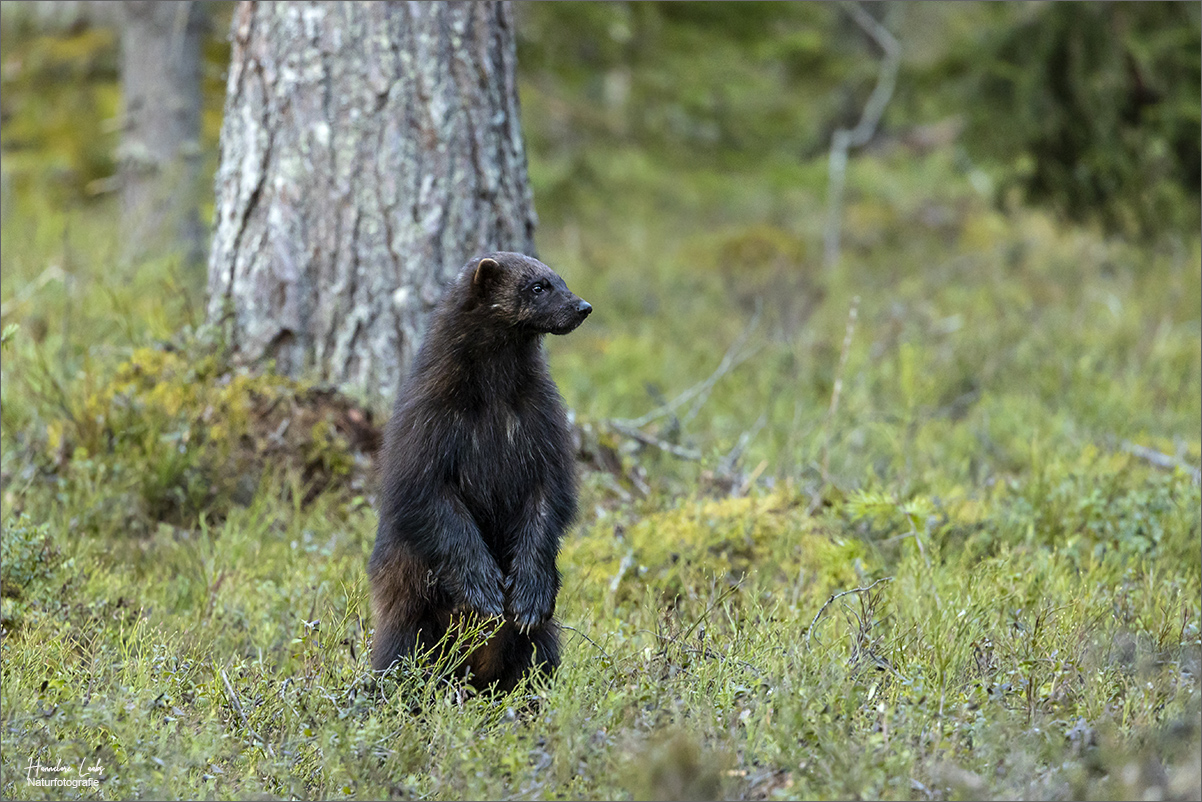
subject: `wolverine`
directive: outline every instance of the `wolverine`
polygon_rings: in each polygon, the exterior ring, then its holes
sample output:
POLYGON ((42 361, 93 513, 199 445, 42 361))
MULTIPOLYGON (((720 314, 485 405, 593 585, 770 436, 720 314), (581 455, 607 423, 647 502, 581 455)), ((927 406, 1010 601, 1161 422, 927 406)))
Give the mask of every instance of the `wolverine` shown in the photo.
POLYGON ((464 666, 474 687, 510 691, 528 670, 551 675, 560 662, 558 626, 553 618, 560 581, 556 561, 559 543, 576 516, 577 490, 571 435, 563 402, 548 369, 541 341, 546 334, 568 334, 592 312, 591 305, 572 293, 559 275, 537 259, 513 252, 497 252, 470 260, 449 286, 431 318, 428 330, 399 394, 386 430, 381 462, 378 531, 368 568, 375 630, 372 648, 372 668, 384 671, 402 657, 433 648, 456 621, 471 613, 498 622, 489 639, 468 654, 464 666))

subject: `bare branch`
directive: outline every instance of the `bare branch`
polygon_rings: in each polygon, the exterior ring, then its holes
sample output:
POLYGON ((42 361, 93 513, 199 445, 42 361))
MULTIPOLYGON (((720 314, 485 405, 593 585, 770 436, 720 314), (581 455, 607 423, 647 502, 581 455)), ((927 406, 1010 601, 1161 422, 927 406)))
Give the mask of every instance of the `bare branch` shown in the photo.
POLYGON ((671 401, 635 419, 615 419, 611 422, 619 426, 639 428, 657 419, 673 412, 682 405, 695 397, 700 396, 700 400, 686 417, 686 422, 695 415, 713 387, 721 377, 754 354, 754 350, 741 353, 750 335, 758 325, 760 314, 758 308, 748 324, 728 349, 715 371, 705 380, 687 389, 671 401))
POLYGON ((744 350, 748 339, 758 325, 760 314, 759 307, 744 329, 727 350, 714 372, 703 381, 687 389, 672 400, 635 419, 612 419, 608 422, 614 430, 621 434, 680 458, 693 461, 700 460, 702 456, 701 451, 672 444, 641 431, 641 427, 657 419, 673 413, 681 406, 692 399, 694 403, 681 422, 686 424, 698 414, 716 383, 728 372, 752 356, 759 349, 753 348, 744 350))
POLYGON ((274 752, 272 748, 250 725, 247 717, 240 703, 223 667, 219 672, 225 686, 226 691, 232 707, 239 716, 245 728, 265 749, 270 756, 274 757, 274 752))
POLYGON ((767 412, 763 412, 751 428, 742 433, 730 451, 720 459, 715 472, 719 476, 732 474, 743 453, 752 440, 757 436, 767 423, 767 412))
POLYGON ((849 3, 842 6, 856 22, 884 51, 877 82, 863 110, 860 120, 852 130, 839 129, 834 132, 829 156, 828 215, 824 240, 824 261, 828 268, 838 260, 840 251, 842 200, 849 148, 862 146, 870 141, 894 91, 900 60, 900 46, 896 38, 857 3, 849 3))

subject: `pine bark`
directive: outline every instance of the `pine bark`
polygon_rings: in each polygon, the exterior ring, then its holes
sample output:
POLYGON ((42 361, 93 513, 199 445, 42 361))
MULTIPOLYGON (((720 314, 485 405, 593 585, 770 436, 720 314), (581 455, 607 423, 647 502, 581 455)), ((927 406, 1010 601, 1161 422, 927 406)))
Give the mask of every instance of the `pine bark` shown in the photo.
POLYGON ((216 222, 209 263, 209 320, 222 325, 234 353, 244 360, 273 359, 278 372, 336 384, 379 407, 391 402, 444 282, 471 256, 495 249, 533 253, 534 214, 518 111, 513 17, 508 3, 347 2, 241 2, 232 21, 232 53, 216 189, 216 222))
POLYGON ((124 127, 119 155, 124 220, 129 256, 138 257, 164 249, 182 251, 190 263, 201 263, 205 237, 199 220, 201 137, 201 45, 208 28, 208 17, 202 3, 191 1, 168 3, 151 0, 127 0, 121 5, 122 59, 121 75, 124 106, 124 127))

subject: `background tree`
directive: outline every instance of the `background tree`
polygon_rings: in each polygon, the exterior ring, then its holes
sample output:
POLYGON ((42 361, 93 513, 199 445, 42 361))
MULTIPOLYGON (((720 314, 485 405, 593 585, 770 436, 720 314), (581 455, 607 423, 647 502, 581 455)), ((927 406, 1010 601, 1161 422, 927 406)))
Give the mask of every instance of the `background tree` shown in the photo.
POLYGON ((203 256, 203 232, 198 211, 201 170, 201 98, 202 44, 208 28, 208 16, 201 2, 160 3, 153 0, 127 0, 122 5, 121 32, 121 74, 124 109, 122 140, 119 152, 123 216, 132 256, 168 245, 182 250, 190 263, 199 263, 203 256))
POLYGON ((1008 159, 1003 186, 1018 185, 1030 201, 1047 204, 1074 221, 1096 220, 1112 231, 1147 237, 1197 227, 1202 168, 1202 123, 1198 111, 1198 89, 1202 76, 1202 13, 1197 3, 1139 3, 1089 4, 1071 8, 1053 4, 1033 6, 1009 24, 987 32, 974 52, 971 91, 976 102, 966 103, 980 151, 1008 159))
POLYGON ((236 356, 249 360, 274 358, 278 372, 314 375, 379 402, 390 401, 416 346, 426 315, 438 298, 440 284, 472 254, 497 248, 533 253, 534 214, 518 111, 513 20, 508 3, 278 3, 240 3, 232 20, 232 51, 218 175, 216 223, 209 265, 209 319, 223 325, 236 356))

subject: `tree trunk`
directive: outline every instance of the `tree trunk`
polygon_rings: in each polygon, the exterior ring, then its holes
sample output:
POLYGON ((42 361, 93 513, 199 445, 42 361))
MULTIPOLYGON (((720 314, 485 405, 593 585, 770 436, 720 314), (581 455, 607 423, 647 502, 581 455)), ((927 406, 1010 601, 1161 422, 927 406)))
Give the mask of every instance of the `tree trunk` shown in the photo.
POLYGON ((209 320, 223 325, 235 354, 246 360, 274 359, 277 372, 335 383, 378 406, 392 400, 444 281, 474 255, 495 249, 533 253, 534 214, 518 113, 513 19, 508 3, 350 2, 346 3, 241 2, 234 13, 231 61, 217 185, 216 223, 209 265, 209 320))
POLYGON ((122 6, 122 87, 125 109, 125 123, 119 157, 121 169, 124 224, 132 257, 164 249, 181 250, 189 261, 199 264, 203 256, 203 230, 199 221, 201 137, 201 45, 207 29, 207 14, 200 2, 163 3, 152 0, 126 0, 122 6))

